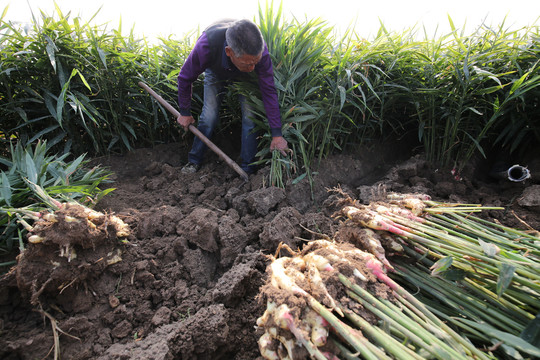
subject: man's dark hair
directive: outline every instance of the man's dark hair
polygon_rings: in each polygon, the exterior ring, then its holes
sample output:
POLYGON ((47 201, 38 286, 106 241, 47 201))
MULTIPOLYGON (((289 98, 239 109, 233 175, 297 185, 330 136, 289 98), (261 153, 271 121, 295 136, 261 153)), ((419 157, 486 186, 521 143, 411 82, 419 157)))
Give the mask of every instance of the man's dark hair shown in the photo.
POLYGON ((245 54, 256 56, 261 54, 264 48, 264 44, 262 35, 256 24, 251 21, 243 19, 234 22, 226 31, 226 38, 227 44, 234 52, 236 56, 242 56, 245 54))

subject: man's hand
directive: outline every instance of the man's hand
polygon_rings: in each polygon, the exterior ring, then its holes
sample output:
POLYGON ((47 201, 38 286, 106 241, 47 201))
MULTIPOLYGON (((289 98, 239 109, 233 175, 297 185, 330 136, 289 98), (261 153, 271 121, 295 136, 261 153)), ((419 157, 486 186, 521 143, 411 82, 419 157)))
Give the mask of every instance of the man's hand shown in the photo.
POLYGON ((276 150, 280 151, 281 155, 287 156, 287 152, 291 151, 288 149, 287 142, 284 138, 280 136, 281 137, 273 137, 270 145, 270 149, 271 151, 276 150))
POLYGON ((178 124, 182 126, 186 132, 187 131, 189 130, 189 125, 195 123, 193 116, 187 116, 179 115, 177 119, 178 124))

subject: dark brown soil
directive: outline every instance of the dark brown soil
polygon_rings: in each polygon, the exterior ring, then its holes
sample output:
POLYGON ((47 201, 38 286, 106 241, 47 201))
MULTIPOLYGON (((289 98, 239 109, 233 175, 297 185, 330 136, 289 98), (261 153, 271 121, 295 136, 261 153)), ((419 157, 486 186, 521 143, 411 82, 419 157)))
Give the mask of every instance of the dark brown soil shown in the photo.
MULTIPOLYGON (((351 153, 331 156, 318 167, 313 188, 305 179, 294 185, 290 183, 283 189, 267 187, 268 169, 264 168, 244 183, 230 167, 211 154, 199 173, 185 175, 179 171, 189 148, 184 144, 172 144, 136 150, 124 156, 113 156, 94 160, 114 171, 114 191, 99 203, 96 210, 115 214, 131 226, 131 235, 123 242, 105 237, 77 253, 77 259, 52 266, 59 257, 58 243, 48 251, 30 256, 38 248, 31 245, 21 260, 24 269, 14 269, 0 279, 0 359, 41 359, 54 357, 54 326, 59 339, 59 348, 62 359, 260 359, 254 325, 267 306, 258 298, 267 279, 266 267, 281 242, 295 250, 302 248, 307 241, 323 234, 333 237, 339 229, 339 221, 332 217, 335 194, 327 190, 339 186, 352 197, 366 204, 383 185, 388 191, 425 193, 437 200, 506 207, 505 211, 490 211, 484 215, 513 227, 539 229, 538 183, 539 159, 527 159, 533 178, 521 183, 492 179, 485 174, 482 163, 467 170, 457 178, 447 169, 434 169, 419 155, 413 155, 405 145, 393 143, 351 153), (99 259, 110 257, 117 250, 122 260, 98 267, 99 259), (24 285, 17 284, 17 271, 26 273, 24 285), (42 261, 22 261, 34 258, 42 261)), ((340 236, 361 240, 360 236, 342 228, 340 236)))

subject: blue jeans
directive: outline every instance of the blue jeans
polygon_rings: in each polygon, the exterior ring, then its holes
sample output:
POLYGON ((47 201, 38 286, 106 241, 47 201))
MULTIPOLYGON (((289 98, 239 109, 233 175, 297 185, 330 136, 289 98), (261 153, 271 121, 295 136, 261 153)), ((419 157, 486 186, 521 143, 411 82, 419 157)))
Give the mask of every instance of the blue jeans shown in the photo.
MULTIPOLYGON (((204 102, 197 128, 203 134, 210 139, 219 121, 219 111, 226 82, 217 78, 217 76, 209 69, 205 70, 204 87, 204 102)), ((241 152, 241 168, 248 173, 254 172, 257 168, 250 164, 255 160, 255 156, 257 152, 257 140, 258 134, 254 131, 255 125, 252 119, 253 113, 244 96, 240 95, 239 102, 241 107, 242 117, 241 152)), ((195 137, 192 148, 188 155, 188 161, 195 164, 201 164, 205 153, 208 148, 199 138, 195 137)))

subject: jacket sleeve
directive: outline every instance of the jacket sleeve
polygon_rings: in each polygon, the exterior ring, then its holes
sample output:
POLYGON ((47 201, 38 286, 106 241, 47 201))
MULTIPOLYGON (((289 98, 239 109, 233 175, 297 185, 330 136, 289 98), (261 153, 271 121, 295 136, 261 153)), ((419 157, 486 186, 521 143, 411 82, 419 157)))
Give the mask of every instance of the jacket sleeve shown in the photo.
POLYGON ((202 74, 209 65, 210 57, 210 50, 208 40, 204 32, 199 38, 184 64, 178 76, 178 102, 181 115, 187 116, 191 115, 192 83, 195 82, 199 75, 202 74))
POLYGON ((258 76, 259 86, 269 125, 273 137, 282 136, 282 132, 281 129, 282 125, 277 92, 274 81, 273 66, 266 44, 261 59, 257 65, 255 70, 258 76))

